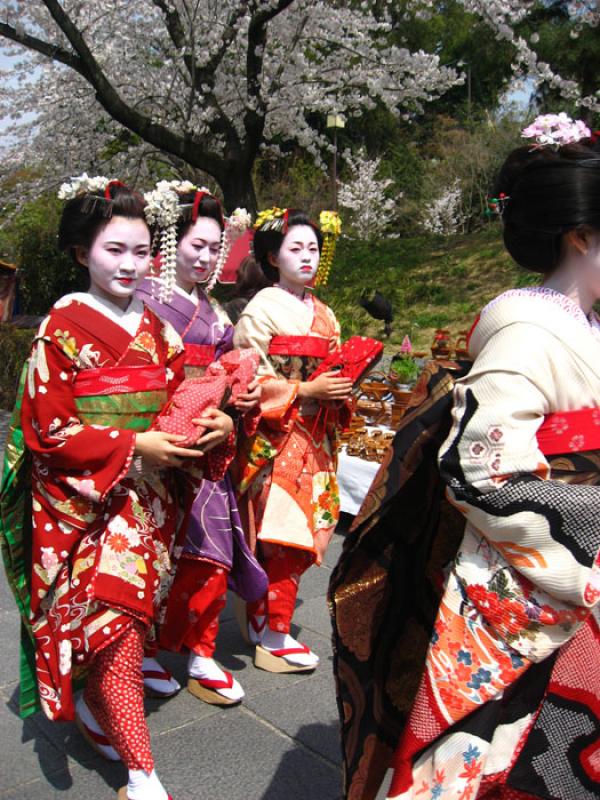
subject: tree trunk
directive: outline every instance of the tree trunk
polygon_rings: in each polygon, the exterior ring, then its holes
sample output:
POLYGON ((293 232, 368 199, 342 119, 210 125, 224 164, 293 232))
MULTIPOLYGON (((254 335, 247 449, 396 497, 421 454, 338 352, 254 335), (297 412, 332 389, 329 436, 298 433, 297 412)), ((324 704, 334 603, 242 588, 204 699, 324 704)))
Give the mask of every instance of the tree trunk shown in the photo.
POLYGON ((222 175, 215 176, 223 192, 225 209, 229 214, 237 207, 244 208, 254 216, 257 211, 257 201, 251 173, 251 167, 238 163, 229 165, 230 169, 222 175))

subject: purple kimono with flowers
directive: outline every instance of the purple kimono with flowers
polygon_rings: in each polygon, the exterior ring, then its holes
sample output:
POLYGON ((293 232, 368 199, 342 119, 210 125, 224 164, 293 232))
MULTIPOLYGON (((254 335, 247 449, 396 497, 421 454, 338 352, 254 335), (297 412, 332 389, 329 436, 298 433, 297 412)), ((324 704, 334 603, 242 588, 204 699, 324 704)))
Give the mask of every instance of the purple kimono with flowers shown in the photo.
MULTIPOLYGON (((215 482, 203 480, 191 510, 182 553, 184 557, 206 561, 220 565, 229 571, 229 587, 247 601, 253 601, 264 595, 267 587, 267 577, 246 543, 231 478, 228 473, 222 480, 215 482)), ((161 302, 158 298, 158 287, 152 279, 147 279, 138 287, 137 294, 160 318, 171 323, 183 340, 185 348, 185 370, 187 378, 202 375, 208 365, 233 348, 233 326, 219 305, 197 287, 190 296, 176 286, 170 303, 161 302)))

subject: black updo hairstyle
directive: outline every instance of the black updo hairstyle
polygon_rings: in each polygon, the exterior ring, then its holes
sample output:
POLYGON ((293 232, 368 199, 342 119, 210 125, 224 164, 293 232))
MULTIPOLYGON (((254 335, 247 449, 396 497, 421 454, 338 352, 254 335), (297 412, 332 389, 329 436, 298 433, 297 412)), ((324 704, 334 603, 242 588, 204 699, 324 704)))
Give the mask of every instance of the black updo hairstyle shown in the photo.
POLYGON ((224 228, 224 218, 221 204, 218 199, 213 196, 208 194, 204 194, 197 206, 197 212, 194 216, 194 205, 197 193, 196 190, 180 195, 179 204, 182 208, 182 210, 176 226, 177 230, 177 241, 179 242, 198 217, 207 217, 215 220, 219 225, 222 232, 224 228))
POLYGON ((283 230, 258 230, 254 232, 253 247, 254 258, 260 266, 268 282, 268 285, 272 285, 278 281, 280 271, 269 263, 269 254, 277 255, 286 234, 292 227, 305 225, 311 227, 314 231, 318 242, 319 252, 321 252, 323 243, 323 236, 319 228, 304 211, 293 209, 288 209, 287 220, 287 227, 283 230))
POLYGON ((501 169, 494 188, 494 197, 504 194, 507 198, 502 215, 504 226, 503 236, 505 245, 512 258, 523 268, 548 275, 560 264, 562 236, 569 231, 584 225, 600 230, 600 146, 590 138, 554 149, 548 146, 535 147, 530 145, 518 148, 509 155, 501 169))
POLYGON ((101 229, 116 215, 130 219, 141 219, 146 223, 144 212, 145 202, 143 195, 116 181, 108 185, 107 190, 109 197, 88 193, 79 195, 67 201, 63 210, 58 230, 58 244, 60 249, 68 252, 76 263, 79 263, 75 250, 78 246, 89 249, 101 229))

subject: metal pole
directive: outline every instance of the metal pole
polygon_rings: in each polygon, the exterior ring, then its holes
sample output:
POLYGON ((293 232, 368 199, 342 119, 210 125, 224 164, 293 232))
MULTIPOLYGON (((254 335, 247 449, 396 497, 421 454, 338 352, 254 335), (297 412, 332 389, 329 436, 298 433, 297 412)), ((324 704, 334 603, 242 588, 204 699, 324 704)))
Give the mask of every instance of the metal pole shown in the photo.
POLYGON ((468 107, 467 105, 468 117, 470 120, 471 116, 472 94, 471 75, 471 66, 469 63, 467 66, 467 93, 468 107))
POLYGON ((337 127, 334 127, 333 142, 333 165, 332 186, 333 208, 334 211, 337 211, 337 127))

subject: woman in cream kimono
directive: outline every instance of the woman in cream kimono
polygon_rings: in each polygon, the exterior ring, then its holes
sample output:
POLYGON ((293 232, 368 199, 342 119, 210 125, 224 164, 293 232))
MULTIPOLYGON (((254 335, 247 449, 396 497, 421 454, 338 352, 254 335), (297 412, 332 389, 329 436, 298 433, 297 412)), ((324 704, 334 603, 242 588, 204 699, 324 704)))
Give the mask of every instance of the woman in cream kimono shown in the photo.
POLYGON ((339 498, 336 479, 335 433, 352 387, 351 381, 326 372, 311 381, 310 376, 339 340, 339 327, 334 313, 305 288, 316 276, 323 239, 320 229, 303 213, 286 209, 272 209, 259 215, 255 228, 254 254, 272 285, 257 293, 244 310, 235 328, 234 343, 236 347, 254 347, 261 355, 260 373, 262 386, 261 419, 257 433, 246 440, 238 464, 240 494, 247 495, 250 522, 258 538, 258 557, 269 578, 268 592, 262 600, 248 606, 248 637, 256 645, 255 666, 274 672, 308 671, 316 667, 319 657, 289 634, 300 577, 312 563, 320 564, 339 516, 339 498))
POLYGON ((600 596, 600 323, 592 307, 600 297, 600 151, 581 123, 572 123, 570 143, 523 147, 509 155, 499 177, 496 203, 502 213, 506 248, 521 266, 545 274, 543 287, 508 291, 486 306, 469 339, 474 368, 455 387, 452 429, 440 453, 440 468, 448 486, 448 497, 467 519, 464 537, 446 579, 420 685, 397 748, 389 798, 464 800, 475 798, 591 800, 600 796, 599 740, 600 728, 600 644, 597 603, 600 596))

